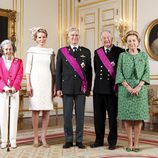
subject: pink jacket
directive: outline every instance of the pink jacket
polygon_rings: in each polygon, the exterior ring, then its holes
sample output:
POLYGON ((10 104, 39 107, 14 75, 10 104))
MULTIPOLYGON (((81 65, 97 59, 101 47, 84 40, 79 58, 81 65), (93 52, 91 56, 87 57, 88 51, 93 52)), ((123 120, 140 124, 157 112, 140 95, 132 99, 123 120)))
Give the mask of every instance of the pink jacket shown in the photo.
POLYGON ((23 78, 23 64, 22 60, 18 58, 14 58, 11 64, 11 66, 9 70, 7 70, 7 69, 4 62, 3 58, 1 56, 0 61, 0 92, 4 92, 4 89, 3 89, 5 86, 14 87, 16 91, 20 90, 22 78, 23 78), (8 78, 10 81, 10 85, 7 85, 8 78))

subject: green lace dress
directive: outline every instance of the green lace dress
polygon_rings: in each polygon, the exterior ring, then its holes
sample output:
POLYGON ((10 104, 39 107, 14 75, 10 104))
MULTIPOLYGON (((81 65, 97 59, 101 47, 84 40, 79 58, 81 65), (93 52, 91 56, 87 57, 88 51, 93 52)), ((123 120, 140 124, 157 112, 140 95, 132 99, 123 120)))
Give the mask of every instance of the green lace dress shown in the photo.
POLYGON ((140 51, 137 55, 132 55, 127 52, 125 52, 121 53, 119 57, 117 70, 116 77, 116 84, 118 84, 118 119, 123 120, 146 120, 149 118, 148 107, 148 103, 147 86, 149 83, 150 77, 149 72, 149 68, 148 57, 145 53, 140 51), (131 96, 124 86, 122 86, 122 82, 125 81, 132 87, 136 87, 142 79, 146 83, 144 84, 139 92, 138 96, 131 96))

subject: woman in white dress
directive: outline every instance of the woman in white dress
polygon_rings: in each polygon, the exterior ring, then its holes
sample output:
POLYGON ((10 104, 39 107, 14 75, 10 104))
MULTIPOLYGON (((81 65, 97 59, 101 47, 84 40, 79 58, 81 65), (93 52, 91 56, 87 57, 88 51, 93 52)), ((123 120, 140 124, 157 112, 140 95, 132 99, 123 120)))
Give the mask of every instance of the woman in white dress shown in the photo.
POLYGON ((40 146, 39 140, 38 137, 38 126, 39 114, 41 110, 42 112, 42 131, 41 138, 42 146, 48 148, 49 146, 46 141, 46 133, 49 121, 49 111, 54 109, 53 108, 53 104, 52 100, 53 96, 55 96, 56 92, 55 87, 55 75, 54 56, 53 49, 49 48, 45 48, 45 46, 47 38, 47 32, 45 29, 38 27, 39 28, 34 28, 30 31, 32 31, 32 36, 37 45, 36 47, 32 47, 28 49, 27 53, 26 72, 27 90, 30 100, 30 108, 28 109, 32 110, 32 120, 34 132, 34 142, 33 146, 36 147, 40 146), (53 71, 51 71, 52 69, 51 68, 53 67, 53 71), (51 63, 53 63, 52 67, 51 63))

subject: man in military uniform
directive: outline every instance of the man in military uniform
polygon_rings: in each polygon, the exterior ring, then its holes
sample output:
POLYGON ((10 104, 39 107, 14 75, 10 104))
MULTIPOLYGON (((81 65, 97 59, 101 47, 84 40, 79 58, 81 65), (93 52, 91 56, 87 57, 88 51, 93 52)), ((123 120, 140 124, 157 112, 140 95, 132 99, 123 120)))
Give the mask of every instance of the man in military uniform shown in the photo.
POLYGON ((84 47, 82 47, 78 45, 79 39, 79 30, 75 28, 71 28, 68 33, 68 37, 70 45, 67 47, 60 48, 58 51, 56 67, 56 83, 57 95, 61 97, 63 97, 64 126, 65 140, 66 141, 64 145, 63 144, 63 148, 69 148, 74 145, 73 144, 73 129, 72 125, 73 107, 75 103, 76 126, 76 145, 80 148, 85 148, 85 146, 82 142, 83 138, 84 113, 85 105, 85 96, 90 94, 92 78, 91 56, 90 50, 84 47))
POLYGON ((94 54, 94 64, 95 78, 93 94, 94 110, 94 121, 96 138, 94 144, 91 145, 92 148, 103 146, 104 142, 105 126, 106 114, 106 110, 108 114, 109 126, 109 130, 108 141, 109 149, 112 150, 116 148, 117 138, 117 99, 116 95, 115 76, 116 70, 119 54, 124 51, 124 50, 119 47, 116 47, 112 42, 113 39, 111 33, 108 31, 103 31, 101 34, 101 39, 103 46, 97 49, 94 54))

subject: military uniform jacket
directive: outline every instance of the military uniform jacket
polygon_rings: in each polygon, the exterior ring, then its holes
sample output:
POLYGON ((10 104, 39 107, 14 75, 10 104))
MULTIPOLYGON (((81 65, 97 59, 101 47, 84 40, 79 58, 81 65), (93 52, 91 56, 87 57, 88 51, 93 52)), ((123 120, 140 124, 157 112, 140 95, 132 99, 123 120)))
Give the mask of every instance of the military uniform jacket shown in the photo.
MULTIPOLYGON (((110 94, 114 93, 113 86, 114 88, 115 82, 110 75, 108 71, 104 66, 98 55, 96 51, 101 48, 104 50, 104 47, 101 47, 96 50, 95 49, 94 56, 94 70, 96 75, 95 76, 94 87, 93 92, 97 94, 110 94)), ((118 58, 120 53, 124 51, 125 50, 119 47, 115 47, 117 46, 113 45, 108 54, 104 51, 109 60, 112 64, 114 67, 115 73, 116 73, 118 58)))
MULTIPOLYGON (((60 49, 59 48, 57 56, 56 69, 56 89, 58 90, 62 90, 63 92, 63 94, 82 94, 81 89, 81 84, 82 82, 80 78, 76 72, 75 72, 70 64, 62 53, 60 49)), ((88 88, 89 92, 91 90, 92 74, 91 59, 91 55, 90 50, 84 47, 79 47, 77 51, 78 52, 73 52, 73 51, 69 45, 68 50, 72 56, 76 58, 77 61, 81 67, 83 71, 83 73, 86 77, 88 84, 88 88)))

